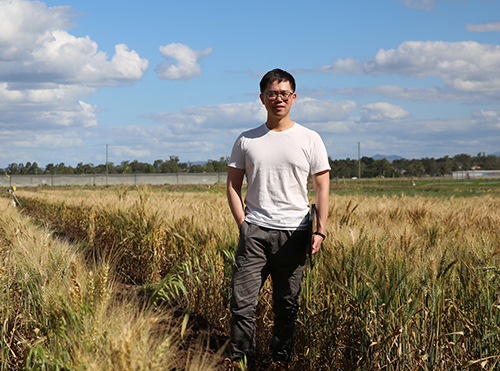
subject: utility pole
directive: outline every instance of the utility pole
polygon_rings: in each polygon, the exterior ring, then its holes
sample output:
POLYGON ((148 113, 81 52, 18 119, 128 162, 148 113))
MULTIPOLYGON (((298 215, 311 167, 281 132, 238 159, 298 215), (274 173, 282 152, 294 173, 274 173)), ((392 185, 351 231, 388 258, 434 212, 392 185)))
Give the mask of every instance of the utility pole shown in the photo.
POLYGON ((358 181, 360 180, 361 176, 360 177, 361 172, 361 168, 360 155, 360 142, 358 142, 358 181))
POLYGON ((106 144, 106 188, 108 185, 108 144, 106 144))

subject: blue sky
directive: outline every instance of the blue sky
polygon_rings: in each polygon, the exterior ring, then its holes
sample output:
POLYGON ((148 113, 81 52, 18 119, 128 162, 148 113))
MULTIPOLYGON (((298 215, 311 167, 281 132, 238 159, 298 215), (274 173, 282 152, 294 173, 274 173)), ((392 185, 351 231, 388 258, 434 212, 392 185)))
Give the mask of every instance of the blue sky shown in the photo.
POLYGON ((320 133, 332 159, 357 158, 359 141, 362 156, 397 155, 408 158, 439 157, 458 154, 496 153, 500 151, 500 2, 496 0, 416 0, 288 1, 284 2, 252 1, 158 1, 58 0, 44 1, 0 0, 0 168, 12 163, 36 162, 42 167, 51 162, 75 166, 78 162, 100 164, 106 161, 106 144, 109 149, 109 160, 117 164, 124 160, 150 162, 176 155, 185 163, 227 157, 238 134, 265 121, 265 110, 259 100, 258 84, 262 75, 271 68, 283 68, 296 77, 298 98, 292 110, 292 119, 320 133))

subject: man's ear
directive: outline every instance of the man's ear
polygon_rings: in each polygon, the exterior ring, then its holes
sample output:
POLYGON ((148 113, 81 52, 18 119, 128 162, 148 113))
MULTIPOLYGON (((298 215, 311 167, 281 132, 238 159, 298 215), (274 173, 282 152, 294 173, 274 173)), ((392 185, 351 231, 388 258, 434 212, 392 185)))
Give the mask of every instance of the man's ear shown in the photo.
POLYGON ((260 99, 263 105, 264 104, 265 106, 264 98, 264 94, 261 93, 260 95, 260 99))

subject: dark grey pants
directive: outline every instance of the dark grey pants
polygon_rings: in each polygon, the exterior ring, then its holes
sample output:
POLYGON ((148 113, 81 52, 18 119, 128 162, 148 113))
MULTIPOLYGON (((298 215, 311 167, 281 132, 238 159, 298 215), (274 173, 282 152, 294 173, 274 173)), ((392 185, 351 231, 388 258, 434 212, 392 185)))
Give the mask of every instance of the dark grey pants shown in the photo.
POLYGON ((231 322, 230 349, 232 358, 240 358, 244 355, 251 356, 255 348, 255 313, 260 289, 270 274, 273 286, 273 299, 274 325, 270 348, 273 360, 286 362, 291 360, 295 338, 299 305, 298 300, 302 283, 303 272, 306 261, 306 248, 308 237, 308 231, 284 231, 265 228, 244 222, 240 229, 240 237, 238 246, 235 256, 235 263, 232 276, 232 295, 230 305, 231 315, 231 322))

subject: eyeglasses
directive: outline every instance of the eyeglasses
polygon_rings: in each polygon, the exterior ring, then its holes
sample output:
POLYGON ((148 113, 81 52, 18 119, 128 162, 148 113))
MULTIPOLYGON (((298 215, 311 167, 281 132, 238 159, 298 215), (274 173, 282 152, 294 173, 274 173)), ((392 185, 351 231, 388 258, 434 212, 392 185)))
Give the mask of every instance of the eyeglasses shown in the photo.
POLYGON ((287 91, 283 91, 279 92, 275 91, 269 91, 263 94, 270 100, 275 100, 280 96, 283 101, 287 101, 291 98, 294 93, 287 91))

